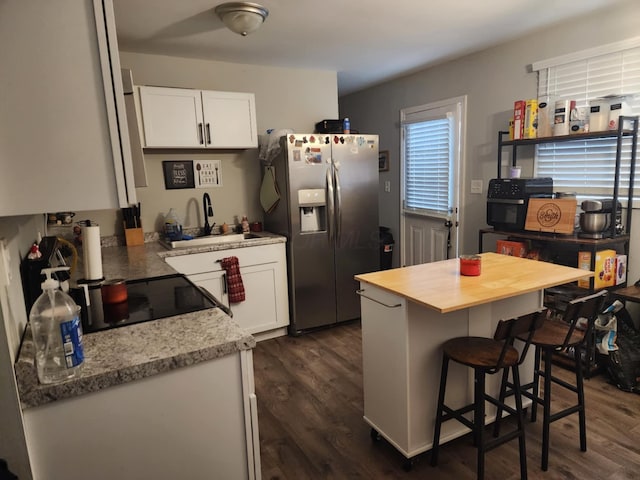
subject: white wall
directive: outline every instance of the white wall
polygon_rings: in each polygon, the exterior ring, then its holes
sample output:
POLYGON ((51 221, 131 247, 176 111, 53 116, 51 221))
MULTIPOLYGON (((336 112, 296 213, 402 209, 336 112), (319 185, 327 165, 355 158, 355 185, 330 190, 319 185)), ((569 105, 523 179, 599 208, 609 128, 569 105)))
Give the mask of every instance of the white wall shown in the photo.
MULTIPOLYGON (((337 73, 331 71, 309 70, 238 64, 156 55, 120 52, 121 67, 131 69, 135 84, 255 93, 258 134, 263 134, 269 129, 290 128, 297 132, 312 132, 316 122, 326 118, 338 118, 337 73)), ((250 221, 263 221, 263 212, 259 203, 259 190, 261 179, 261 170, 256 148, 243 151, 216 151, 204 153, 178 150, 144 151, 149 187, 137 188, 137 196, 142 205, 142 223, 145 231, 161 231, 164 216, 171 207, 175 208, 186 227, 203 226, 202 196, 205 191, 210 194, 214 208, 214 218, 209 222, 224 223, 238 223, 242 215, 247 214, 250 221), (222 159, 223 186, 219 188, 203 189, 165 190, 162 169, 162 160, 191 160, 222 159)), ((101 235, 122 234, 121 220, 115 211, 81 212, 78 217, 96 219, 101 226, 101 235)))
MULTIPOLYGON (((398 248, 400 171, 399 160, 400 150, 399 109, 468 94, 466 153, 464 164, 461 203, 462 210, 460 240, 460 253, 476 253, 478 248, 477 231, 486 226, 485 199, 488 180, 496 176, 497 164, 497 131, 507 129, 512 112, 514 100, 522 98, 536 98, 537 75, 529 71, 533 62, 636 36, 639 34, 640 2, 631 0, 619 6, 581 17, 495 47, 452 61, 340 98, 340 115, 351 117, 352 125, 362 131, 380 134, 380 150, 390 150, 390 171, 380 173, 379 205, 380 211, 380 224, 391 227, 398 248), (471 179, 481 179, 485 183, 482 195, 470 194, 471 179), (391 181, 391 193, 385 193, 383 186, 386 180, 391 181)), ((640 247, 631 247, 632 265, 640 265, 640 247)), ((399 250, 394 255, 394 262, 398 266, 399 250)), ((636 219, 633 230, 639 228, 640 219, 636 219)), ((640 269, 633 267, 636 278, 640 269)))

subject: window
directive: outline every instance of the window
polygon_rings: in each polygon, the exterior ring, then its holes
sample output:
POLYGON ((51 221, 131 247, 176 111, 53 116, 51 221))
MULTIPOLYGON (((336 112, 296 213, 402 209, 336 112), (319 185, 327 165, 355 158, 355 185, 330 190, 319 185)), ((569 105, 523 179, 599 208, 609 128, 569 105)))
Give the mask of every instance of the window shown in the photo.
POLYGON ((445 101, 401 110, 401 121, 403 140, 402 162, 403 188, 403 212, 410 213, 446 217, 451 215, 455 205, 457 165, 460 153, 460 138, 462 99, 445 101))
MULTIPOLYGON (((608 95, 625 95, 630 108, 629 115, 640 115, 640 84, 640 38, 638 38, 534 64, 533 68, 538 71, 538 97, 554 100, 576 100, 576 107, 586 107, 595 99, 608 95)), ((615 171, 616 138, 579 140, 574 142, 541 144, 537 146, 536 165, 536 176, 554 178, 554 190, 574 191, 584 195, 610 195, 615 171)), ((620 180, 620 195, 627 197, 629 184, 631 141, 627 138, 622 145, 620 180)))

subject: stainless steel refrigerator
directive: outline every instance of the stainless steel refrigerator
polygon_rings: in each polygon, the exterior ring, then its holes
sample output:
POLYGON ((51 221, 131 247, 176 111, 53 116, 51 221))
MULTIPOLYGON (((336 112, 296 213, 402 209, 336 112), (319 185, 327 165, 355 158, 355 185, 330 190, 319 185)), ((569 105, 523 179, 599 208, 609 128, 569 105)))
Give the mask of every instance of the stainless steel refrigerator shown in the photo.
POLYGON ((269 231, 287 236, 290 318, 289 332, 295 335, 307 330, 353 319, 360 318, 360 304, 354 275, 379 270, 378 183, 378 136, 351 134, 292 134, 280 138, 280 151, 269 166, 265 167, 265 178, 275 178, 275 185, 263 184, 263 191, 271 189, 271 199, 281 198, 265 215, 265 228, 269 231))

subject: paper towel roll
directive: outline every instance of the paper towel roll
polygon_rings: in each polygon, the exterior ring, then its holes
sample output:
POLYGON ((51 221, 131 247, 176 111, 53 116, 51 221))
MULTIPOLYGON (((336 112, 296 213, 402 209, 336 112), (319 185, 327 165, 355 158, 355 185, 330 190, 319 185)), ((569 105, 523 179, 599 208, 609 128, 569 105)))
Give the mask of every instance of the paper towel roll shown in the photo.
POLYGON ((100 230, 99 226, 86 226, 82 228, 83 259, 85 280, 99 280, 103 278, 100 236, 100 230))

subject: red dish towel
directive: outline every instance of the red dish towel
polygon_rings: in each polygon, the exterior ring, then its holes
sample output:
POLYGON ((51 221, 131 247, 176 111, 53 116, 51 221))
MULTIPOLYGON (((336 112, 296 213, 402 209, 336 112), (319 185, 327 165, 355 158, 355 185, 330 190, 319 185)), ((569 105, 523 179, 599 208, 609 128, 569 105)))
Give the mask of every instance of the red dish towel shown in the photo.
POLYGON ((227 276, 228 293, 229 303, 238 303, 245 300, 245 292, 240 271, 238 258, 234 256, 223 258, 221 261, 222 268, 225 269, 227 276))

